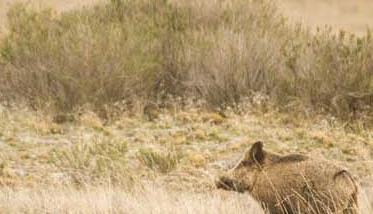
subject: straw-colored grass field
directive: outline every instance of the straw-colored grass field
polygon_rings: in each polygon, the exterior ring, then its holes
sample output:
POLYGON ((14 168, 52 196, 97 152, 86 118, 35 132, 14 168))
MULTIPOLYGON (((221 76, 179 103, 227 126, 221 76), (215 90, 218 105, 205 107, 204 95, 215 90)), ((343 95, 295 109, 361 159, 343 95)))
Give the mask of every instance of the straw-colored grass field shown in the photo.
POLYGON ((276 11, 268 2, 246 5, 240 0, 232 0, 225 4, 212 0, 172 0, 170 4, 155 4, 146 0, 129 1, 134 8, 124 7, 120 0, 112 0, 110 4, 91 9, 75 12, 79 8, 90 7, 104 0, 21 0, 33 11, 52 7, 54 12, 33 13, 23 7, 12 8, 10 26, 6 16, 14 0, 0 0, 0 213, 7 213, 244 213, 265 213, 249 195, 217 190, 214 185, 215 179, 235 162, 254 141, 262 140, 268 150, 281 154, 298 153, 326 159, 344 166, 357 176, 361 185, 360 206, 363 214, 373 213, 373 93, 371 34, 360 39, 343 33, 336 36, 332 34, 340 29, 363 36, 367 27, 373 27, 373 3, 368 0, 278 0, 280 11, 276 11), (275 18, 281 17, 275 12, 283 13, 294 23, 300 20, 312 29, 311 33, 275 18), (326 24, 333 27, 333 31, 316 34, 315 28, 326 24), (158 106, 146 105, 160 100, 165 101, 158 106))
POLYGON ((88 111, 76 116, 75 121, 62 124, 54 123, 51 117, 23 109, 10 109, 2 108, 0 112, 0 155, 1 159, 0 184, 0 208, 7 213, 21 212, 28 213, 129 213, 248 213, 258 213, 262 212, 248 194, 237 194, 215 190, 214 185, 215 179, 237 160, 254 141, 261 139, 270 151, 285 154, 294 152, 327 159, 345 166, 358 177, 362 187, 360 201, 363 213, 370 213, 373 203, 372 198, 373 184, 372 179, 373 165, 372 161, 373 143, 373 134, 368 130, 347 131, 340 123, 321 117, 306 120, 276 112, 249 112, 238 115, 234 113, 226 112, 226 118, 200 109, 162 111, 156 121, 146 121, 141 112, 119 115, 116 120, 106 124, 93 113, 88 111))

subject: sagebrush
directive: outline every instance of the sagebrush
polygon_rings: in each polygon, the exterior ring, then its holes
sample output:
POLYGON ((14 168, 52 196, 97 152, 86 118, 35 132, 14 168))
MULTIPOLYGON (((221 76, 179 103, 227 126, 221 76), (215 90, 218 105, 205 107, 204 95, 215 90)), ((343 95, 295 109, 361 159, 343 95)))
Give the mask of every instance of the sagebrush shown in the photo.
POLYGON ((85 104, 90 104, 98 108, 118 102, 130 103, 134 100, 154 101, 161 102, 171 96, 200 99, 205 100, 208 106, 219 107, 234 106, 259 94, 268 98, 269 102, 283 109, 295 108, 332 113, 342 118, 368 118, 372 115, 373 95, 373 45, 371 33, 367 32, 366 36, 358 37, 343 31, 338 34, 333 33, 330 28, 320 29, 315 35, 300 25, 291 24, 280 14, 272 1, 244 0, 201 1, 195 0, 150 0, 113 0, 95 7, 66 12, 56 16, 53 10, 33 11, 22 5, 16 5, 9 11, 9 32, 1 43, 0 88, 1 100, 24 100, 36 109, 47 105, 60 110, 70 110, 85 104))

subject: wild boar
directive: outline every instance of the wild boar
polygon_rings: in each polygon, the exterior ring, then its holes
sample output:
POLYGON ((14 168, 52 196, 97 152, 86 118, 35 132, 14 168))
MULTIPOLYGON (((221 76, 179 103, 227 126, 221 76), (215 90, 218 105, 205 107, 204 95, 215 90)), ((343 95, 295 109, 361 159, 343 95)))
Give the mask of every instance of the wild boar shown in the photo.
POLYGON ((217 187, 227 190, 250 193, 252 197, 258 201, 272 214, 308 213, 315 214, 326 214, 349 213, 354 214, 358 213, 357 194, 358 196, 358 185, 354 177, 345 169, 329 161, 316 159, 304 155, 294 154, 283 156, 263 150, 263 142, 256 142, 245 154, 236 166, 223 176, 218 179, 216 183, 217 187))

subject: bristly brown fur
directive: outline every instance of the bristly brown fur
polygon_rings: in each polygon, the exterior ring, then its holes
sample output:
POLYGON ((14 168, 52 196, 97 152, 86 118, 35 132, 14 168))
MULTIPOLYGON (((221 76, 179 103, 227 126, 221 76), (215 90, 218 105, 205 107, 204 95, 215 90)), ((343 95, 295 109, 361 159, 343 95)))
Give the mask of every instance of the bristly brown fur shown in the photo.
POLYGON ((218 180, 217 185, 218 188, 240 192, 249 192, 251 196, 263 204, 271 214, 299 213, 312 214, 358 214, 358 184, 351 174, 345 169, 329 161, 317 159, 303 155, 297 154, 293 154, 282 156, 263 150, 263 143, 257 142, 252 147, 244 156, 244 157, 229 174, 222 177, 218 180))
POLYGON ((293 155, 289 155, 279 158, 279 160, 275 162, 278 164, 281 164, 289 162, 299 162, 308 160, 309 158, 306 156, 298 154, 291 154, 293 155))

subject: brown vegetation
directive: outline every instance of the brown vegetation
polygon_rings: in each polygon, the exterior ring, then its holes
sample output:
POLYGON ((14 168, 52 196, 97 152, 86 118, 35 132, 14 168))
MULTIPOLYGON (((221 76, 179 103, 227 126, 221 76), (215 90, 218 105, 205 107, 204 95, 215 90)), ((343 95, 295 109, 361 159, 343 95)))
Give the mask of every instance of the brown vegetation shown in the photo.
POLYGON ((248 142, 263 138, 269 151, 285 154, 297 152, 327 159, 334 163, 344 163, 353 174, 358 175, 362 185, 360 201, 362 210, 368 214, 372 209, 372 166, 373 136, 371 131, 362 127, 346 128, 344 124, 321 116, 308 121, 291 115, 271 111, 266 113, 251 111, 239 114, 228 111, 224 112, 224 117, 191 107, 188 111, 161 111, 158 119, 151 121, 146 120, 141 113, 125 112, 116 119, 105 122, 90 111, 72 115, 73 120, 59 123, 47 115, 26 109, 15 109, 0 107, 0 190, 1 209, 12 213, 22 209, 26 213, 32 213, 44 209, 64 213, 68 209, 78 213, 90 213, 94 210, 105 212, 112 209, 119 212, 130 203, 134 202, 136 206, 134 213, 149 213, 152 208, 162 211, 170 210, 184 214, 190 210, 214 210, 221 206, 222 212, 230 208, 232 212, 245 213, 247 207, 256 206, 248 194, 236 194, 229 191, 217 191, 214 186, 214 179, 240 157, 248 142), (156 187, 148 191, 144 182, 156 187), (61 202, 61 206, 56 207, 54 199, 61 202), (151 203, 163 199, 162 203, 151 203), (179 201, 173 198, 181 196, 179 201))
POLYGON ((2 100, 15 101, 21 100, 38 109, 46 106, 62 111, 68 111, 87 104, 93 106, 100 111, 108 106, 120 103, 130 106, 136 101, 163 103, 170 97, 192 98, 205 101, 208 106, 223 108, 230 106, 235 107, 243 102, 255 102, 255 98, 262 97, 263 102, 272 104, 281 109, 297 109, 303 112, 324 112, 331 113, 345 119, 361 119, 368 122, 372 120, 371 113, 373 98, 372 80, 373 76, 372 41, 370 32, 366 36, 358 37, 343 31, 335 35, 330 29, 322 29, 314 35, 298 25, 289 24, 270 1, 248 1, 237 0, 215 1, 147 1, 141 0, 131 1, 113 0, 109 3, 101 4, 93 8, 66 12, 56 15, 50 10, 35 12, 22 5, 14 6, 9 13, 9 32, 0 43, 0 95, 2 100))

